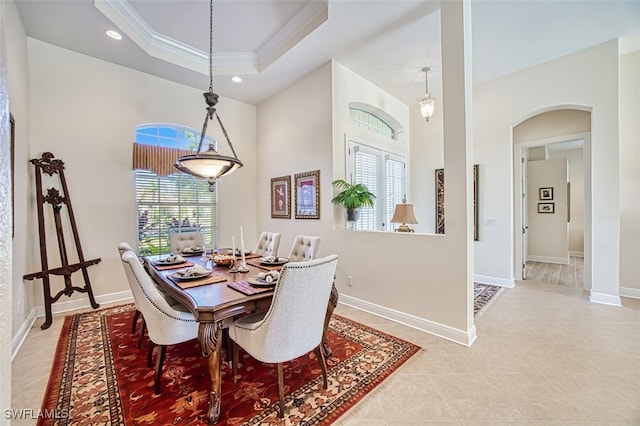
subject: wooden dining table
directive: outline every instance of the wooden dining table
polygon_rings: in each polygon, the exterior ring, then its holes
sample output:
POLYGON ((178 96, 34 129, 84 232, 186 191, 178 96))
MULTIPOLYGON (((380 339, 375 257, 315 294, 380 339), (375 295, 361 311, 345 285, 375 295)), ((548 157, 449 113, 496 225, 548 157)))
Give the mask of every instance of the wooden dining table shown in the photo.
MULTIPOLYGON (((250 278, 254 278, 259 272, 268 272, 277 268, 261 265, 257 255, 247 255, 246 261, 249 271, 242 273, 232 273, 228 266, 218 266, 210 260, 203 259, 200 255, 185 257, 188 263, 169 268, 165 266, 157 266, 154 262, 165 256, 145 256, 145 268, 159 288, 193 313, 199 325, 198 339, 202 355, 208 359, 208 368, 210 376, 210 392, 208 414, 208 423, 217 423, 219 417, 221 404, 221 337, 224 326, 231 319, 252 312, 265 311, 269 308, 273 295, 273 287, 254 287, 264 291, 252 295, 245 294, 229 286, 234 284, 248 287, 250 291, 253 287, 246 282, 250 278), (200 285, 191 284, 188 280, 183 282, 171 277, 180 269, 191 264, 201 265, 212 271, 211 280, 220 279, 216 283, 200 285), (189 288, 182 288, 190 285, 195 285, 189 288)), ((322 347, 325 357, 331 355, 326 335, 329 321, 338 300, 338 291, 333 285, 325 319, 322 347)))

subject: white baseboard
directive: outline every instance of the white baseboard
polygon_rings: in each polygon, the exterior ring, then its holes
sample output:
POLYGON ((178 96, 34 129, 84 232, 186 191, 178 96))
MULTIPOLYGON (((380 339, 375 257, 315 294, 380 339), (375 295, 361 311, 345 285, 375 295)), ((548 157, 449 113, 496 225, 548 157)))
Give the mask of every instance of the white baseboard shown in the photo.
POLYGON ((572 257, 579 257, 584 258, 584 252, 582 251, 569 251, 569 256, 572 257))
POLYGON ((589 297, 590 302, 604 304, 618 307, 622 306, 620 297, 612 295, 594 292, 592 290, 589 297))
POLYGON ((475 325, 468 331, 461 330, 421 318, 389 308, 375 304, 346 295, 341 294, 339 298, 339 303, 364 311, 383 318, 387 319, 454 342, 466 346, 471 346, 477 337, 475 325))
MULTIPOLYGON (((14 359, 32 327, 37 317, 45 317, 45 310, 44 306, 38 306, 33 308, 25 320, 12 340, 12 361, 14 359)), ((92 307, 88 298, 60 302, 52 304, 52 313, 53 315, 92 307)), ((131 289, 119 292, 96 296, 96 302, 100 304, 106 304, 118 302, 132 302, 133 300, 131 289)))
POLYGON ((509 288, 513 288, 515 285, 514 279, 506 279, 488 276, 480 275, 475 274, 474 277, 474 282, 484 284, 494 285, 497 286, 509 288))
POLYGON ((620 296, 629 298, 640 299, 640 289, 635 288, 621 287, 620 288, 620 296))
POLYGON ((540 256, 536 256, 531 255, 527 256, 527 261, 541 262, 543 263, 564 264, 569 264, 569 258, 567 257, 558 257, 540 256))

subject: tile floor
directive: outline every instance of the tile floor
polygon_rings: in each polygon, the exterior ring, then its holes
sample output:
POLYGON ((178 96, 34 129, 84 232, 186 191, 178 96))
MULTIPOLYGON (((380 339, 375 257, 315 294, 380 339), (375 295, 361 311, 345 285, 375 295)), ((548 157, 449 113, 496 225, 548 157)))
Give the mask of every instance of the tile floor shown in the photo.
MULTIPOLYGON (((622 308, 590 303, 586 292, 580 289, 534 281, 517 282, 515 289, 505 289, 476 322, 478 339, 472 347, 468 348, 342 305, 335 312, 421 345, 424 349, 335 423, 342 426, 505 425, 562 425, 639 426, 640 420, 640 300, 624 299, 622 308)), ((40 408, 49 368, 62 321, 57 317, 51 329, 43 333, 37 322, 13 364, 13 408, 40 408)), ((15 426, 34 422, 13 422, 15 426)))

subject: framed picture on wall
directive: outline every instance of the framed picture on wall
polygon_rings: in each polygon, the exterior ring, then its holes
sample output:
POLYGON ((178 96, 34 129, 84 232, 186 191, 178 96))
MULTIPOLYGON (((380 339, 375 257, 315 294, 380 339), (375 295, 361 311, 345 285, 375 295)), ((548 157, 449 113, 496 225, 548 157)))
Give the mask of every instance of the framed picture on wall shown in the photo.
POLYGON ((320 214, 319 208, 320 200, 319 196, 320 192, 320 170, 310 171, 311 172, 300 173, 295 175, 295 204, 296 208, 295 215, 295 219, 320 219, 320 214))
MULTIPOLYGON (((445 230, 444 199, 444 169, 435 169, 435 183, 436 209, 435 213, 436 225, 435 234, 445 234, 445 230)), ((475 241, 479 241, 479 233, 478 229, 479 211, 478 205, 479 193, 479 164, 474 164, 473 169, 473 237, 475 241)))
POLYGON ((551 202, 552 203, 538 203, 538 213, 554 213, 555 207, 555 203, 551 202))
POLYGON ((539 200, 553 200, 554 198, 553 191, 553 187, 545 187, 543 188, 539 188, 539 200))
POLYGON ((290 202, 291 198, 290 192, 291 178, 290 176, 282 176, 282 177, 271 178, 271 218, 284 218, 288 219, 291 218, 290 202))

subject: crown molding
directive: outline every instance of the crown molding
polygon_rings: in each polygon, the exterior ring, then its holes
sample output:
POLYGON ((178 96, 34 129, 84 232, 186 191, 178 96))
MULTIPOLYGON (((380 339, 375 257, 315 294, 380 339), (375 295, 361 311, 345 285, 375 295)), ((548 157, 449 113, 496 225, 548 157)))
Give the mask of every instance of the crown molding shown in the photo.
MULTIPOLYGON (((328 0, 308 2, 299 13, 258 49, 257 53, 251 52, 240 52, 220 54, 214 54, 215 72, 220 75, 230 75, 239 74, 246 75, 257 74, 270 66, 328 19, 328 0)), ((126 0, 94 0, 94 6, 135 43, 150 56, 160 59, 205 75, 209 73, 208 64, 208 54, 192 46, 166 36, 154 30, 131 6, 126 0)))

